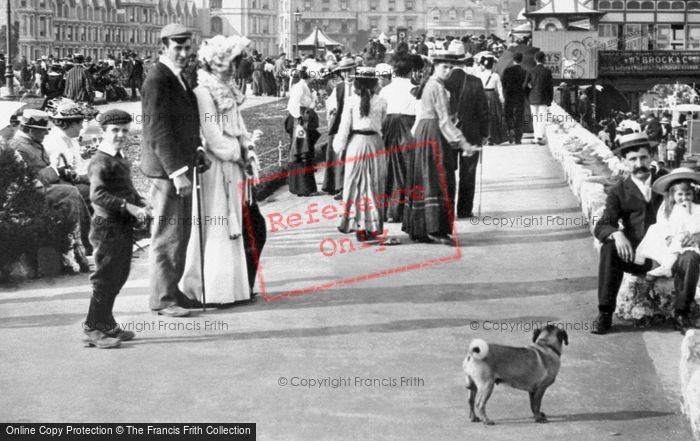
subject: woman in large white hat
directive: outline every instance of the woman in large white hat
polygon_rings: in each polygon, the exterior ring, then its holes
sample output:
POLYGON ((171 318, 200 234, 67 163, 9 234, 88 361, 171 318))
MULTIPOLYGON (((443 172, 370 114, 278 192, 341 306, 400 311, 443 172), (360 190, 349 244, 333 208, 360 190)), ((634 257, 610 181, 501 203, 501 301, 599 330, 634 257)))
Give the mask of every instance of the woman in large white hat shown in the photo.
POLYGON ((199 220, 203 228, 204 244, 200 244, 199 234, 193 230, 188 244, 184 274, 179 285, 183 293, 193 300, 202 301, 202 277, 200 267, 200 256, 202 245, 204 250, 204 277, 207 303, 226 304, 249 299, 250 291, 244 246, 244 224, 242 206, 241 184, 245 179, 244 170, 259 133, 252 134, 247 130, 239 109, 245 98, 235 85, 233 75, 250 42, 247 38, 238 36, 224 37, 220 35, 204 41, 198 53, 202 67, 198 72, 198 86, 194 91, 196 95, 205 150, 212 163, 210 169, 201 175, 202 201, 197 200, 197 192, 193 192, 193 207, 201 203, 201 214, 206 219, 225 219, 225 222, 206 222, 199 220))
POLYGON ((433 73, 418 91, 416 97, 420 100, 416 124, 413 131, 417 147, 407 152, 407 174, 405 187, 409 189, 417 187, 423 189, 425 197, 419 200, 408 199, 403 216, 402 230, 408 234, 411 239, 423 242, 455 245, 450 235, 453 229, 454 217, 452 202, 455 188, 456 150, 472 153, 473 148, 466 140, 461 130, 456 127, 450 116, 449 95, 444 86, 444 82, 453 67, 461 63, 462 59, 455 51, 438 50, 432 58, 433 73), (434 146, 437 141, 437 152, 434 146), (446 180, 446 188, 442 188, 446 180))

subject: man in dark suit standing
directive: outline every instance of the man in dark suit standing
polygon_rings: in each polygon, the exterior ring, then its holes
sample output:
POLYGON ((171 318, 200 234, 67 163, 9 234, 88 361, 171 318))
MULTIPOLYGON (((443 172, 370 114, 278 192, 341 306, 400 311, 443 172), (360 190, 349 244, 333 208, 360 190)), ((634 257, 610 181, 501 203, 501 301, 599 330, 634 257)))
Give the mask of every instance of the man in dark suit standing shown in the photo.
MULTIPOLYGON (((623 159, 631 174, 609 189, 604 212, 594 229, 594 235, 602 244, 600 254, 598 292, 599 314, 590 331, 595 334, 605 334, 612 327, 612 315, 616 307, 616 300, 624 272, 635 274, 643 274, 651 269, 651 260, 647 259, 641 264, 635 258, 635 250, 651 225, 656 222, 656 214, 663 200, 663 196, 652 191, 652 183, 659 177, 650 170, 651 157, 649 144, 646 135, 638 133, 619 136, 619 143, 614 152, 623 159), (621 221, 624 229, 618 228, 621 221)), ((700 271, 700 255, 691 251, 681 254, 673 267, 676 291, 676 327, 682 329, 690 327, 687 312, 694 297, 700 271)))
MULTIPOLYGON (((345 100, 352 95, 352 89, 353 79, 350 75, 354 69, 356 65, 355 61, 351 58, 343 58, 333 72, 340 76, 343 80, 336 85, 327 102, 329 127, 328 132, 329 141, 326 153, 326 165, 343 160, 345 155, 335 153, 331 147, 333 139, 339 130, 341 117, 343 113, 344 105, 345 100)), ((336 194, 336 200, 342 199, 342 192, 344 177, 344 163, 334 166, 328 166, 325 168, 324 179, 322 190, 330 194, 336 194)))
POLYGON ((184 295, 176 288, 184 270, 186 249, 190 234, 192 219, 192 185, 193 169, 207 161, 203 150, 200 146, 198 109, 195 95, 181 74, 191 51, 191 32, 181 24, 169 24, 161 30, 162 55, 149 73, 142 87, 143 137, 141 167, 144 174, 151 179, 150 201, 154 218, 150 251, 150 283, 151 287, 150 308, 155 314, 173 317, 186 317, 190 312, 177 304, 184 302, 184 295))
POLYGON ((505 97, 504 111, 510 134, 511 140, 517 144, 521 144, 524 120, 525 92, 522 86, 528 73, 521 65, 523 58, 523 54, 519 52, 513 55, 514 64, 504 70, 502 80, 503 90, 505 97))
MULTIPOLYGON (((481 80, 475 76, 467 74, 464 70, 455 68, 451 72, 445 82, 445 87, 450 93, 450 108, 452 113, 456 113, 459 121, 459 127, 470 144, 479 147, 483 145, 483 141, 488 135, 488 118, 489 112, 486 95, 481 80)), ((457 218, 473 217, 472 213, 475 190, 476 173, 480 152, 478 151, 470 156, 459 155, 459 177, 457 205, 457 218)), ((450 189, 450 199, 454 201, 454 189, 450 189)), ((467 59, 471 58, 471 54, 467 54, 467 59)))
POLYGON ((540 51, 535 54, 536 67, 528 71, 523 85, 523 89, 528 92, 531 113, 533 118, 534 134, 538 144, 545 145, 545 133, 546 121, 550 106, 553 99, 553 85, 552 74, 550 70, 544 66, 546 56, 544 52, 540 51))

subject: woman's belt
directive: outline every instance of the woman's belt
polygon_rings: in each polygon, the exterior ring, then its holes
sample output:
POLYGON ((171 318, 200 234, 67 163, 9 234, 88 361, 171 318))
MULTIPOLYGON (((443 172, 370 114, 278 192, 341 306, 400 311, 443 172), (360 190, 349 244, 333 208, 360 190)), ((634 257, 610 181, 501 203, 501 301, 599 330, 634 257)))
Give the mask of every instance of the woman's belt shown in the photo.
POLYGON ((497 89, 493 88, 487 88, 489 89, 485 89, 485 91, 494 91, 497 89))
POLYGON ((352 130, 350 133, 350 135, 362 135, 369 136, 378 135, 378 132, 370 130, 352 130))

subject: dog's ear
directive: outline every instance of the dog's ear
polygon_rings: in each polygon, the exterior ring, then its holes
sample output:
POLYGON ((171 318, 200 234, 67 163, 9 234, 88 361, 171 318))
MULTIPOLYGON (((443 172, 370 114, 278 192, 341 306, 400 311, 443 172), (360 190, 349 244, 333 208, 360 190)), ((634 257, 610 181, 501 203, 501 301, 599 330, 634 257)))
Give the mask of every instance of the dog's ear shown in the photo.
POLYGON ((567 332, 563 330, 559 330, 557 333, 557 335, 558 339, 566 345, 568 346, 568 336, 567 332))
POLYGON ((535 343, 540 334, 542 330, 538 328, 533 331, 533 335, 532 342, 535 343))

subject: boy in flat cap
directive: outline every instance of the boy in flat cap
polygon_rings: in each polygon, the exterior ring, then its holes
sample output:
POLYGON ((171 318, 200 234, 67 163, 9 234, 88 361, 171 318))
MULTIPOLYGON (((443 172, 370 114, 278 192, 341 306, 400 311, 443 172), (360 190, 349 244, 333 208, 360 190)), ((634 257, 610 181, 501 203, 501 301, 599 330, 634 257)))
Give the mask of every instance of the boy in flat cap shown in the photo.
POLYGON ((141 167, 144 174, 152 180, 149 202, 153 205, 154 218, 149 260, 151 293, 150 308, 155 314, 173 317, 183 317, 189 315, 186 298, 179 290, 177 285, 184 271, 187 244, 191 233, 192 205, 191 199, 193 170, 196 166, 201 172, 206 169, 206 155, 201 147, 199 116, 196 96, 182 76, 182 72, 192 51, 191 44, 191 33, 182 24, 169 24, 161 30, 162 54, 158 61, 150 70, 142 88, 143 139, 141 167))
POLYGON ((134 187, 131 178, 130 162, 120 153, 126 143, 132 119, 129 113, 116 109, 112 109, 100 115, 99 120, 104 132, 104 138, 97 151, 91 160, 88 171, 90 182, 90 197, 94 212, 91 225, 90 240, 94 248, 95 271, 90 277, 93 291, 87 317, 84 325, 85 341, 87 345, 102 348, 112 348, 120 346, 121 342, 133 339, 135 335, 132 331, 122 329, 117 323, 112 314, 114 301, 129 276, 133 242, 133 228, 137 222, 145 222, 150 215, 144 200, 134 187))

